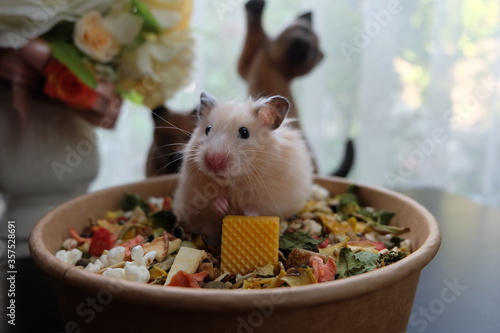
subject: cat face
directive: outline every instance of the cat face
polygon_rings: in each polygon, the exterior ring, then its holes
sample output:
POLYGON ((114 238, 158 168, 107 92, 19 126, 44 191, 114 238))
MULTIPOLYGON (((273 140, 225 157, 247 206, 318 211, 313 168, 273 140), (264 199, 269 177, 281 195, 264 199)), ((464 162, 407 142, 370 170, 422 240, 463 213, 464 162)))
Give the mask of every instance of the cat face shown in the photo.
POLYGON ((299 17, 289 25, 286 28, 283 32, 279 34, 277 38, 271 41, 270 50, 271 56, 275 64, 282 64, 281 68, 285 75, 289 77, 293 77, 303 75, 307 73, 315 67, 322 59, 323 55, 320 49, 318 37, 312 27, 312 13, 307 13, 299 17))

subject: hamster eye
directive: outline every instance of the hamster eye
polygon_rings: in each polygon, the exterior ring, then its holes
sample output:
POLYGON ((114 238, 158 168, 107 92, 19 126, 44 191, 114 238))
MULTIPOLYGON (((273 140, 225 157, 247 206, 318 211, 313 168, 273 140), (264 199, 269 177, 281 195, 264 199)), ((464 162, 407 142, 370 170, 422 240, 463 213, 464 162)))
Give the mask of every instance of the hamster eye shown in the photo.
POLYGON ((212 127, 210 124, 209 126, 207 126, 205 130, 205 134, 208 135, 212 127))
POLYGON ((250 135, 250 134, 247 128, 245 127, 240 127, 238 131, 238 137, 244 139, 248 139, 250 135))

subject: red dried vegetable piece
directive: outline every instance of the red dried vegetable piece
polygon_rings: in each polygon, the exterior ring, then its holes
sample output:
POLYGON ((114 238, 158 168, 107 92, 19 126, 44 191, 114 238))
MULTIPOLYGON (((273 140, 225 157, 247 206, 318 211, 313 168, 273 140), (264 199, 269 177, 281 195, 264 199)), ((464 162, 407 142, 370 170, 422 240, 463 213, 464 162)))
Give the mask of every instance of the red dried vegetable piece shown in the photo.
POLYGON ((144 237, 141 235, 137 235, 135 238, 131 239, 120 245, 126 248, 125 253, 125 260, 130 260, 131 258, 131 249, 135 246, 143 243, 144 241, 144 237))
POLYGON ((172 210, 172 200, 170 196, 165 196, 164 199, 162 209, 165 210, 172 210))
POLYGON ((310 262, 313 268, 314 275, 318 283, 323 282, 330 281, 334 280, 336 271, 336 265, 332 257, 329 257, 327 262, 325 265, 322 258, 315 255, 310 257, 310 262))
POLYGON ((89 252, 91 256, 101 256, 104 250, 108 250, 112 248, 114 244, 114 238, 111 232, 105 228, 99 226, 95 231, 89 246, 89 252))
MULTIPOLYGON (((325 248, 329 246, 330 244, 330 240, 329 242, 328 236, 324 241, 318 244, 318 248, 325 248)), ((315 235, 312 235, 313 238, 317 240, 320 240, 321 238, 315 235)))
POLYGON ((201 272, 193 274, 189 274, 184 271, 178 271, 172 278, 169 285, 167 286, 172 286, 192 288, 201 288, 199 284, 199 282, 203 281, 203 280, 207 274, 206 272, 201 272))
POLYGON ((126 223, 127 221, 127 217, 122 215, 123 216, 121 216, 116 219, 117 223, 121 224, 119 225, 126 223))
POLYGON ((73 239, 74 239, 80 244, 87 242, 91 242, 91 238, 89 238, 81 237, 73 228, 69 227, 69 231, 73 239))

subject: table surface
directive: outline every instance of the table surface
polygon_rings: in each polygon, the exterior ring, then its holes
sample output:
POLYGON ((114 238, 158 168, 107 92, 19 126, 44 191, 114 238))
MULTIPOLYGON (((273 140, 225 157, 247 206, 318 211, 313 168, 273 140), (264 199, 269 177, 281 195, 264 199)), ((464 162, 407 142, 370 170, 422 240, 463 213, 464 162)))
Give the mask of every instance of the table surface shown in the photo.
MULTIPOLYGON (((407 331, 408 333, 437 332, 500 332, 500 259, 497 254, 500 235, 500 210, 478 204, 468 199, 433 189, 420 189, 400 191, 422 204, 434 215, 439 224, 442 235, 442 242, 440 250, 432 262, 422 271, 407 331)), ((18 271, 16 283, 16 327, 7 325, 4 313, 5 309, 6 288, 5 265, 2 264, 0 277, 2 281, 0 332, 64 332, 62 322, 58 316, 55 300, 48 278, 42 274, 30 259, 18 261, 18 271)))
POLYGON ((430 264, 422 270, 407 332, 451 332, 500 332, 500 259, 498 247, 500 238, 500 210, 478 204, 466 198, 431 189, 420 190, 400 191, 413 198, 427 208, 434 216, 439 224, 442 237, 442 242, 439 252, 430 264))

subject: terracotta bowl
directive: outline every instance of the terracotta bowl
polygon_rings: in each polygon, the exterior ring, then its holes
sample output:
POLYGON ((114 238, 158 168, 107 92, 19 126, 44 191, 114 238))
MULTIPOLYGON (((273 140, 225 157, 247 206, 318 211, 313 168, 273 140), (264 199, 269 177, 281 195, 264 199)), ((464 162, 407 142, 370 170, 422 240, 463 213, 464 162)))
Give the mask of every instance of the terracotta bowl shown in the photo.
MULTIPOLYGON (((385 189, 359 184, 359 195, 363 204, 395 211, 394 225, 411 227, 411 232, 404 235, 411 240, 413 253, 399 262, 377 270, 340 280, 301 287, 264 290, 220 290, 154 286, 132 282, 115 280, 68 265, 53 257, 63 240, 69 237, 68 226, 80 231, 88 225, 89 216, 102 217, 108 209, 117 209, 124 192, 137 193, 143 196, 159 196, 173 193, 177 183, 177 176, 165 176, 84 195, 59 206, 40 220, 33 230, 30 239, 31 255, 41 269, 53 278, 62 314, 69 332, 247 332, 385 332, 405 332, 421 270, 429 263, 438 251, 441 239, 436 221, 428 211, 416 202, 400 194, 385 189)), ((343 192, 351 182, 337 178, 315 178, 317 182, 335 194, 343 192)))

